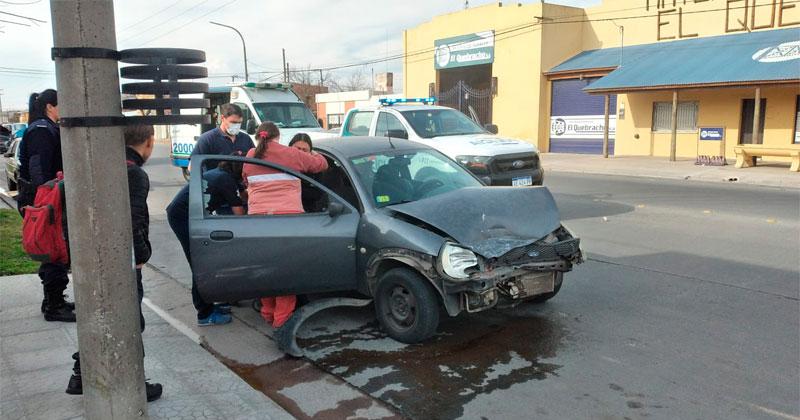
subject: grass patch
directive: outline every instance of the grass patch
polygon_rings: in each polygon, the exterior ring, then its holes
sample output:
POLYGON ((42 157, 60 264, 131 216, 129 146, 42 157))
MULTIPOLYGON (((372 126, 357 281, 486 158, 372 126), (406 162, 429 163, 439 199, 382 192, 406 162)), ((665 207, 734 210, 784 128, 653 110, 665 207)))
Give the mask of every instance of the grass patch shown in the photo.
POLYGON ((21 230, 22 220, 19 214, 16 210, 8 209, 0 209, 0 276, 35 273, 38 271, 39 263, 32 261, 22 248, 21 243, 21 230))

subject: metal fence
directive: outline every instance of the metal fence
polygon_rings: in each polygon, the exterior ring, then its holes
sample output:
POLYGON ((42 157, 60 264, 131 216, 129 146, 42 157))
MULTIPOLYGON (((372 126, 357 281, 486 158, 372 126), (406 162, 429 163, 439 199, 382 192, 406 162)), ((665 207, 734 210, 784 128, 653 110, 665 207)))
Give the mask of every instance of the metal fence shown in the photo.
POLYGON ((444 92, 440 92, 437 98, 440 105, 457 109, 474 119, 481 125, 491 123, 492 119, 492 98, 491 89, 475 89, 466 84, 464 81, 458 81, 453 87, 444 92))

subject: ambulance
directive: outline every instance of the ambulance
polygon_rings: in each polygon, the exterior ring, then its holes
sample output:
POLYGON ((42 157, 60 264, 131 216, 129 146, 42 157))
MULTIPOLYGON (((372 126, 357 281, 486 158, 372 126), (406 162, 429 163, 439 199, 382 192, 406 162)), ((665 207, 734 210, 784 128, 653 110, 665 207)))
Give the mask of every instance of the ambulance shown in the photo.
POLYGON ((208 94, 198 95, 186 95, 186 97, 207 98, 210 102, 210 108, 193 110, 197 113, 206 113, 211 115, 211 124, 173 125, 168 128, 171 140, 171 148, 170 157, 173 165, 181 168, 186 179, 189 175, 188 171, 189 159, 197 140, 202 133, 218 127, 220 120, 220 107, 228 102, 239 106, 243 113, 242 128, 249 135, 254 138, 256 129, 262 122, 269 121, 277 125, 281 132, 280 143, 287 144, 295 134, 300 132, 307 133, 313 140, 326 137, 332 137, 339 134, 327 132, 302 100, 293 91, 289 83, 265 83, 247 82, 210 88, 208 94))

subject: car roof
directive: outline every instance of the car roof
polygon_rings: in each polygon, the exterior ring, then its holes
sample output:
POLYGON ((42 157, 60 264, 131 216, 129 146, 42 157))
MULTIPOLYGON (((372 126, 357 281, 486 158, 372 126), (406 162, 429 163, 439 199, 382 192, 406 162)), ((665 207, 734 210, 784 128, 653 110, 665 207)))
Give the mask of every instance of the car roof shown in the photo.
POLYGON ((434 150, 430 147, 420 143, 398 138, 393 138, 370 136, 351 136, 347 137, 339 137, 320 139, 314 141, 314 147, 326 151, 330 151, 345 158, 349 158, 371 154, 381 153, 388 151, 395 151, 429 149, 434 150))

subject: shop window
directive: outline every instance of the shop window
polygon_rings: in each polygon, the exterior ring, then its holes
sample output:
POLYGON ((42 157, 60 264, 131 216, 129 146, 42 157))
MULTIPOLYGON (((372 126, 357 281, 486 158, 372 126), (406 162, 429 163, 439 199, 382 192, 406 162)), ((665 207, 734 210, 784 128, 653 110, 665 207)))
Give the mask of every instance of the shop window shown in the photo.
MULTIPOLYGON (((679 102, 677 112, 677 131, 697 131, 697 117, 699 109, 699 102, 679 102)), ((653 102, 653 123, 652 130, 655 132, 671 132, 672 102, 653 102)))
POLYGON ((800 144, 800 96, 799 94, 796 98, 796 115, 795 122, 794 139, 794 143, 796 144, 800 144))
POLYGON ((327 115, 327 127, 328 129, 332 129, 341 127, 343 118, 343 114, 331 114, 327 115))

